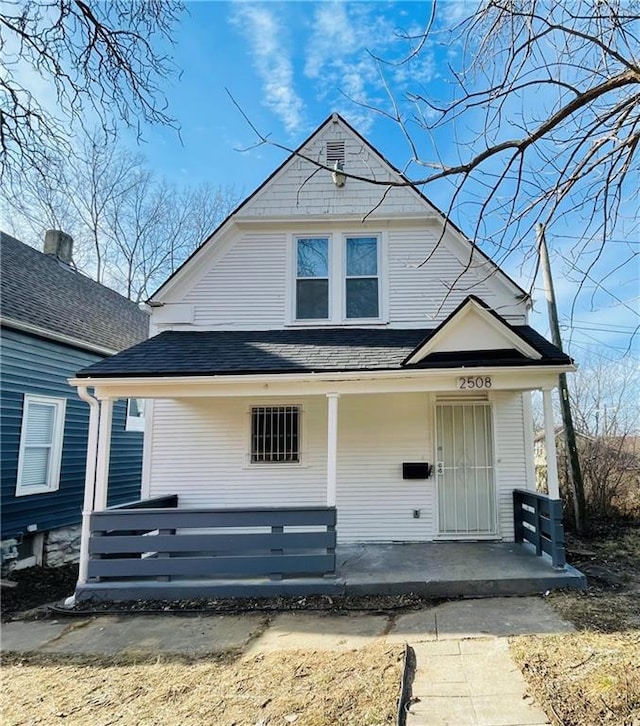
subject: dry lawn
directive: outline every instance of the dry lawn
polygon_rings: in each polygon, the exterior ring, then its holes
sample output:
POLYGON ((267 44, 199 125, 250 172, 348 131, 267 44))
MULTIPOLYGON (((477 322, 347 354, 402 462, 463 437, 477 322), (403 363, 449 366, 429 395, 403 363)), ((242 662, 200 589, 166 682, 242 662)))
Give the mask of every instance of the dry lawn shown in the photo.
POLYGON ((590 587, 584 592, 569 591, 550 594, 549 601, 565 619, 573 622, 578 632, 564 635, 522 637, 511 640, 513 654, 537 698, 548 714, 560 726, 594 726, 602 724, 640 726, 640 527, 621 524, 613 531, 576 545, 576 555, 584 559, 573 562, 577 567, 600 572, 600 576, 588 577, 590 587))
POLYGON ((597 726, 604 724, 635 726, 640 723, 640 631, 629 631, 614 634, 579 632, 567 635, 520 637, 512 640, 512 652, 539 701, 549 716, 553 716, 555 723, 564 726, 597 726))
POLYGON ((120 724, 128 726, 242 726, 271 726, 293 724, 297 726, 327 726, 331 724, 369 726, 394 723, 400 688, 403 650, 400 646, 375 645, 348 652, 281 652, 253 657, 186 660, 125 661, 105 658, 59 657, 52 655, 5 658, 1 701, 3 726, 31 725, 102 726, 120 724))

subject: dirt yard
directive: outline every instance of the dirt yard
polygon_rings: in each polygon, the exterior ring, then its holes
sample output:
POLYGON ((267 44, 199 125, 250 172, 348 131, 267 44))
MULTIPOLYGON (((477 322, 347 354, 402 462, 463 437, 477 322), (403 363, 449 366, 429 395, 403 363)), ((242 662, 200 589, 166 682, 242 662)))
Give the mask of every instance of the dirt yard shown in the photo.
POLYGON ((250 657, 230 656, 192 660, 144 660, 42 656, 8 658, 4 663, 1 701, 4 726, 47 725, 90 726, 201 726, 206 723, 221 726, 271 726, 293 724, 297 726, 381 726, 395 723, 397 703, 400 693, 403 651, 401 646, 375 645, 348 652, 280 652, 250 657))
POLYGON ((514 656, 542 706, 559 726, 598 726, 602 724, 633 726, 640 724, 640 522, 600 526, 589 539, 569 538, 568 551, 570 562, 588 575, 589 587, 585 592, 553 592, 548 599, 565 619, 574 623, 578 632, 565 635, 513 638, 511 643, 514 656))

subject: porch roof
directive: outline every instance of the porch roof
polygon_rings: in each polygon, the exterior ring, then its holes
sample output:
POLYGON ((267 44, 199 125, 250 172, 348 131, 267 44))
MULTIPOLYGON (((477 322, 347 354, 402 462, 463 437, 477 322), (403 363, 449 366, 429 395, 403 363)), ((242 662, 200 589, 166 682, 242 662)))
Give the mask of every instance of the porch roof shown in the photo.
POLYGON ((77 373, 79 378, 228 375, 257 374, 315 373, 479 367, 546 366, 571 365, 571 359, 529 326, 511 326, 512 330, 539 352, 542 357, 532 360, 515 349, 441 352, 429 354, 416 365, 408 365, 405 360, 433 334, 433 329, 323 328, 258 331, 167 331, 114 356, 91 365, 77 373))

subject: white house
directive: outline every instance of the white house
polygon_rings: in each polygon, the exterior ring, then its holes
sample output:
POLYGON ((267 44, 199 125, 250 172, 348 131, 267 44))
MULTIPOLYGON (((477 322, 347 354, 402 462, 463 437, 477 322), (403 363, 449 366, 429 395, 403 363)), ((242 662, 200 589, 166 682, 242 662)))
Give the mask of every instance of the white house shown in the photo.
MULTIPOLYGON (((268 548, 263 574, 273 572, 273 557, 286 557, 287 545, 325 548, 318 571, 332 572, 333 544, 452 541, 514 541, 514 489, 535 490, 530 390, 544 390, 549 446, 554 446, 550 396, 560 372, 574 370, 572 360, 528 326, 529 296, 477 248, 340 116, 332 115, 252 194, 151 298, 151 339, 79 372, 73 382, 85 397, 92 387, 92 440, 97 456, 88 465, 81 586, 93 578, 194 576, 247 574, 229 561, 241 542, 268 548), (109 461, 109 423, 114 400, 125 398, 147 399, 142 491, 148 502, 126 512, 127 526, 119 526, 115 511, 105 515, 109 461), (119 529, 154 532, 161 539, 135 546, 131 537, 93 537, 119 529), (221 567, 208 570, 199 552, 214 551, 221 567), (294 533, 309 524, 316 537, 303 542, 294 533), (295 519, 264 512, 308 512, 295 519), (117 553, 136 552, 139 558, 122 558, 119 570, 117 553), (261 525, 248 541, 246 525, 261 525), (166 570, 167 560, 179 560, 178 570, 166 570), (228 527, 225 540, 213 526, 228 527)), ((557 477, 550 471, 550 497, 557 500, 557 477)), ((293 564, 275 572, 301 574, 300 566, 293 564)))

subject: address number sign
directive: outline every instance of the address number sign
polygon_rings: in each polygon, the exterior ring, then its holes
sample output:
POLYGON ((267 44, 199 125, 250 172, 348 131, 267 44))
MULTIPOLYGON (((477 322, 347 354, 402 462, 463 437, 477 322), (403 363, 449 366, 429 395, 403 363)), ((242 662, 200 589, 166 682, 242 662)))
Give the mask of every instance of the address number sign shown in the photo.
POLYGON ((465 376, 463 377, 458 377, 457 382, 457 386, 458 390, 484 390, 492 388, 492 380, 491 376, 465 376))

